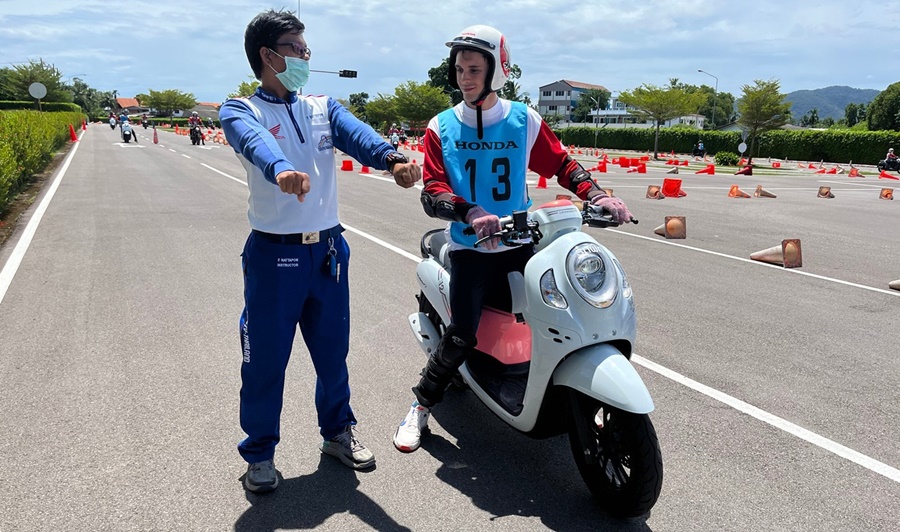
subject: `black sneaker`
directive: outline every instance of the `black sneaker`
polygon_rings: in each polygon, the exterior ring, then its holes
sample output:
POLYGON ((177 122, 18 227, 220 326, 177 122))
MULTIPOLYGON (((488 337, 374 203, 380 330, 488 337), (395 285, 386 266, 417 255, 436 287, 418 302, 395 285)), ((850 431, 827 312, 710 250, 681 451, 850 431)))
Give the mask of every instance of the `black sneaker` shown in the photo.
POLYGON ((273 460, 269 460, 249 464, 246 474, 245 473, 243 484, 246 490, 256 493, 261 493, 270 492, 276 489, 278 485, 278 477, 275 469, 273 460))

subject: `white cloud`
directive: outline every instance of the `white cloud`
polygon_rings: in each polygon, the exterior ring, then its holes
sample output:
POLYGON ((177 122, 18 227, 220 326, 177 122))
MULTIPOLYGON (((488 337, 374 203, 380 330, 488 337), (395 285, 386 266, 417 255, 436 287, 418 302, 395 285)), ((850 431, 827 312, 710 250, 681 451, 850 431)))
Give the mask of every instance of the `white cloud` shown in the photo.
MULTIPOLYGON (((779 79, 784 91, 839 85, 881 89, 898 80, 891 67, 900 39, 893 26, 900 13, 900 4, 861 0, 853 2, 826 0, 815 3, 761 0, 739 4, 720 0, 652 0, 639 3, 622 0, 574 3, 549 0, 448 0, 421 7, 414 3, 371 0, 340 2, 299 2, 309 45, 314 51, 311 68, 321 70, 357 69, 359 78, 349 79, 314 72, 307 91, 345 98, 352 92, 389 93, 404 80, 427 81, 427 71, 440 63, 447 53, 444 42, 465 26, 482 22, 500 28, 509 38, 513 61, 522 68, 521 88, 536 99, 540 86, 562 78, 600 84, 614 90, 631 89, 643 83, 664 84, 672 77, 687 83, 712 85, 715 80, 697 71, 698 67, 719 77, 718 89, 738 95, 741 86, 757 79, 779 79)), ((66 74, 84 73, 84 81, 101 90, 117 89, 121 95, 172 88, 189 91, 202 101, 220 101, 251 73, 243 49, 243 31, 252 17, 268 7, 296 9, 294 1, 267 4, 249 0, 225 0, 201 4, 169 0, 140 0, 115 6, 100 0, 28 2, 24 0, 0 1, 0 64, 43 58, 66 74)))

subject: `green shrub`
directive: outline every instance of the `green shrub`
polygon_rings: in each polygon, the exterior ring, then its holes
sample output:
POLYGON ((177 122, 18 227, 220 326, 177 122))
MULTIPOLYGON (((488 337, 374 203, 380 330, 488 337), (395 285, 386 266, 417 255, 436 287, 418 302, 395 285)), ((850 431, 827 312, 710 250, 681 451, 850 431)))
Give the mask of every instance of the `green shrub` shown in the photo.
POLYGON ((739 157, 736 153, 723 151, 715 154, 715 164, 723 166, 737 166, 739 162, 739 157))
POLYGON ((79 112, 43 112, 18 110, 16 111, 0 111, 0 213, 6 208, 14 195, 27 185, 36 173, 42 171, 57 149, 70 140, 69 126, 80 127, 84 116, 79 112))
MULTIPOLYGON (((39 109, 45 112, 82 112, 81 108, 78 104, 63 102, 42 102, 39 109)), ((36 101, 4 101, 0 100, 0 110, 38 110, 38 105, 36 101)))
MULTIPOLYGON (((852 161, 865 164, 874 164, 883 158, 888 148, 900 146, 900 132, 890 131, 866 131, 857 129, 834 130, 806 130, 796 131, 776 130, 761 135, 755 142, 752 154, 754 158, 770 158, 795 160, 843 162, 852 161)), ((655 128, 616 128, 572 127, 554 131, 564 145, 653 152, 655 128)), ((686 130, 679 128, 661 128, 659 134, 659 153, 690 153, 694 144, 701 138, 704 142, 707 152, 713 154, 725 151, 735 151, 741 142, 741 132, 686 130)), ((746 142, 749 147, 752 140, 748 138, 746 142)))

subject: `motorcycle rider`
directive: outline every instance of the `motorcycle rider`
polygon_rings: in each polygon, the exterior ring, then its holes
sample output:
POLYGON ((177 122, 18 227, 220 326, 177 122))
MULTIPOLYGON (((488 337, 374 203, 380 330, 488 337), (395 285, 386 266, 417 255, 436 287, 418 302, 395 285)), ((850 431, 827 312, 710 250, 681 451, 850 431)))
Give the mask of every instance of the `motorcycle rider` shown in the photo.
MULTIPOLYGON (((189 127, 192 132, 194 125, 202 127, 202 120, 199 115, 198 111, 193 111, 191 116, 188 121, 189 127)), ((198 131, 199 137, 202 144, 205 145, 205 141, 204 137, 202 133, 198 131)))
POLYGON ((121 136, 123 141, 125 140, 126 132, 129 136, 129 140, 134 140, 138 144, 137 136, 129 120, 125 120, 121 125, 121 136))
POLYGON ((396 152, 399 148, 399 134, 395 131, 393 131, 390 136, 390 143, 396 152))
POLYGON ((892 146, 889 150, 885 158, 886 167, 892 168, 896 166, 898 162, 897 160, 898 156, 894 152, 892 146))
POLYGON ((619 223, 631 220, 631 213, 622 201, 607 195, 580 164, 568 156, 559 140, 537 112, 522 103, 500 99, 497 93, 508 80, 511 63, 506 39, 497 29, 481 24, 464 29, 446 45, 450 48, 448 78, 452 86, 462 91, 463 102, 431 119, 424 137, 423 191, 420 199, 427 215, 449 221, 450 269, 453 273, 450 289, 451 322, 436 351, 429 359, 413 392, 415 399, 393 438, 395 447, 404 453, 417 450, 432 407, 439 402, 457 370, 476 346, 476 333, 484 303, 501 308, 510 307, 507 272, 523 272, 526 262, 534 253, 533 243, 511 248, 499 244, 499 239, 488 239, 475 249, 474 241, 500 231, 499 217, 531 206, 525 175, 528 168, 543 176, 557 175, 559 184, 583 199, 607 209, 619 223), (465 236, 462 230, 468 225, 472 226, 477 236, 465 236), (491 150, 480 149, 482 145, 491 145, 491 150))

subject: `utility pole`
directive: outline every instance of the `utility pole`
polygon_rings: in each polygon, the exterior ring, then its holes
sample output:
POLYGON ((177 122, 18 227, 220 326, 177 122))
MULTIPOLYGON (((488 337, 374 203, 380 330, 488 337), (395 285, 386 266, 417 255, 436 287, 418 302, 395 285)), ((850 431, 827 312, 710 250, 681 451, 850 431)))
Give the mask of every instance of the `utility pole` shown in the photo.
POLYGON ((714 98, 714 102, 712 116, 712 122, 711 129, 715 129, 715 117, 717 98, 717 90, 718 78, 715 76, 701 69, 698 69, 698 72, 706 74, 714 78, 715 79, 714 98))

